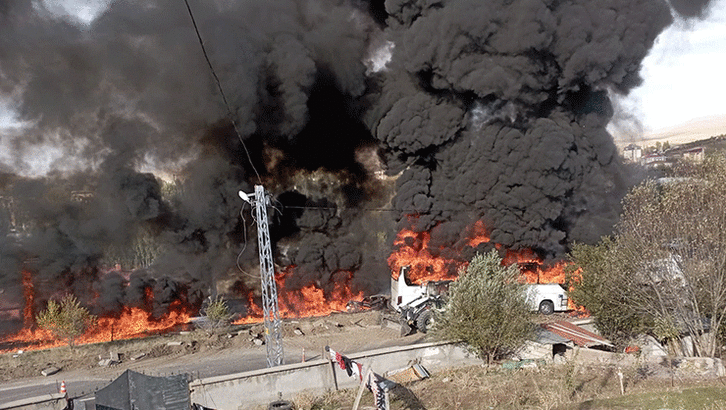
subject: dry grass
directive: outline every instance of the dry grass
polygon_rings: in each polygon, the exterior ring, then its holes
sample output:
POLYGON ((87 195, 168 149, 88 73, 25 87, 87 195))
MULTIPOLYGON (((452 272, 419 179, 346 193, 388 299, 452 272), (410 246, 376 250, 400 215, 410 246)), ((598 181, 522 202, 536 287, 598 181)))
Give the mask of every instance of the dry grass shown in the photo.
MULTIPOLYGON (((536 369, 505 370, 500 367, 488 367, 476 366, 440 372, 428 379, 399 386, 391 391, 391 410, 438 410, 461 409, 471 410, 508 409, 541 409, 545 410, 564 409, 658 409, 665 408, 726 410, 726 386, 720 380, 700 381, 679 381, 675 388, 670 388, 670 381, 645 377, 635 369, 624 371, 626 394, 621 396, 617 369, 605 367, 582 367, 567 364, 563 365, 549 365, 536 369)), ((346 390, 338 392, 329 392, 321 396, 301 395, 295 399, 296 409, 325 410, 351 409, 355 398, 355 391, 346 390)), ((359 409, 372 408, 373 398, 366 390, 359 409)))

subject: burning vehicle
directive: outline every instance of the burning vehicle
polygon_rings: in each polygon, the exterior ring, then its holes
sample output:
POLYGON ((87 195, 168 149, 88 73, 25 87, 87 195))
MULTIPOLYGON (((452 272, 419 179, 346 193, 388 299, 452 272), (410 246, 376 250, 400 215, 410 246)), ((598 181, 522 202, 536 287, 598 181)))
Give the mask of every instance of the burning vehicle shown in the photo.
POLYGON ((560 284, 550 283, 552 284, 529 284, 525 285, 525 290, 527 297, 527 301, 533 311, 536 311, 542 314, 547 315, 557 312, 563 312, 569 310, 568 303, 568 297, 566 292, 560 284))
POLYGON ((419 285, 412 285, 409 281, 407 275, 410 267, 401 267, 397 280, 391 276, 391 308, 400 314, 401 330, 401 335, 409 335, 414 329, 426 334, 432 323, 433 319, 433 309, 441 309, 446 303, 449 285, 454 280, 429 281, 419 285))
MULTIPOLYGON (((426 334, 432 323, 433 319, 433 310, 440 309, 445 306, 450 284, 454 281, 452 280, 429 281, 419 285, 412 285, 408 279, 408 272, 411 267, 405 266, 401 268, 397 278, 391 277, 391 308, 399 314, 402 327, 401 334, 406 336, 416 330, 426 334)), ((548 315, 557 312, 569 311, 567 293, 558 283, 539 284, 524 284, 527 301, 532 311, 536 311, 544 315, 548 315)))
POLYGON ((376 295, 366 296, 361 300, 353 300, 349 301, 346 305, 346 311, 350 313, 360 312, 366 310, 379 310, 387 308, 390 299, 388 295, 378 294, 376 295))

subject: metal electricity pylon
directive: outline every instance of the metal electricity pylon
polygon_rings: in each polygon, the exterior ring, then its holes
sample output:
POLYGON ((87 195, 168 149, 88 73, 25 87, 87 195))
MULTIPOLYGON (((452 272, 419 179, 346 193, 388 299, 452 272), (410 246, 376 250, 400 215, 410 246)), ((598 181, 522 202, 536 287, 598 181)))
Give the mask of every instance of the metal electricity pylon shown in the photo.
POLYGON ((270 204, 269 199, 265 194, 264 187, 260 185, 255 185, 255 194, 248 195, 239 190, 239 196, 254 208, 257 226, 258 245, 262 291, 262 298, 265 332, 265 342, 267 350, 267 357, 268 367, 284 364, 284 358, 281 329, 281 321, 279 316, 277 288, 274 278, 274 269, 269 232, 267 208, 270 204))

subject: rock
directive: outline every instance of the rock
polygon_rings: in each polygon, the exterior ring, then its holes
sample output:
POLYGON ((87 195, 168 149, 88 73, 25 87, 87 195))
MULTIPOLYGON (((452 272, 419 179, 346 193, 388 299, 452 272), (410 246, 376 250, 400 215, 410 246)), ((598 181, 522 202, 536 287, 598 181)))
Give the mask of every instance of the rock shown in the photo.
POLYGON ((693 357, 685 357, 680 359, 676 369, 677 374, 685 377, 702 378, 718 378, 726 375, 726 370, 721 360, 717 358, 693 357))
POLYGON ((109 353, 110 359, 113 361, 120 362, 119 352, 113 352, 113 351, 109 353))
POLYGON ((532 362, 525 363, 520 366, 520 368, 524 369, 527 368, 538 368, 538 363, 535 361, 530 361, 532 362))
POLYGON ((180 346, 184 343, 180 341, 172 341, 167 343, 167 346, 180 346))
POLYGON ((253 343, 258 346, 260 346, 264 344, 264 340, 256 338, 254 340, 253 338, 253 343))
POLYGON ((47 377, 47 376, 55 374, 59 372, 60 370, 59 368, 55 367, 50 367, 41 371, 41 373, 42 375, 47 377))
POLYGON ((120 362, 114 361, 111 359, 102 359, 102 360, 98 362, 98 365, 102 367, 107 367, 118 364, 120 362))
POLYGON ((147 353, 140 353, 131 357, 131 360, 134 361, 139 360, 147 355, 145 354, 147 353))
POLYGON ((294 331, 295 334, 299 336, 303 336, 304 335, 303 331, 299 328, 295 328, 294 331))

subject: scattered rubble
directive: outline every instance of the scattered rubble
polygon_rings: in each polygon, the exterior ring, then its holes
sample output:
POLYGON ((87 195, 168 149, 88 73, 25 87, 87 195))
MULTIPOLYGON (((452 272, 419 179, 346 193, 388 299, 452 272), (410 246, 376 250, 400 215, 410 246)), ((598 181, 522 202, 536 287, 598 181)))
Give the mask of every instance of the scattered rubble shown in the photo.
POLYGON ((108 358, 104 359, 103 359, 98 362, 98 366, 103 367, 109 367, 115 365, 119 363, 118 361, 113 361, 112 359, 108 358))
POLYGON ((413 381, 420 380, 430 377, 428 371, 419 364, 414 364, 414 365, 400 369, 390 371, 385 374, 386 378, 399 384, 413 381))
POLYGON ((501 366, 502 368, 507 370, 528 369, 535 369, 540 367, 546 365, 546 361, 542 359, 525 359, 521 360, 512 360, 503 362, 501 366))
POLYGON ((682 357, 677 360, 676 374, 681 377, 694 378, 718 378, 726 376, 726 370, 721 359, 704 357, 682 357))
POLYGON ((134 355, 129 358, 133 361, 136 361, 141 359, 145 357, 148 354, 144 353, 140 353, 135 355, 134 355))

